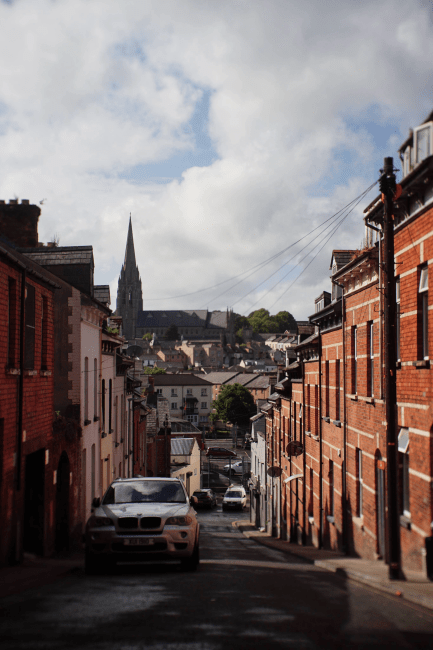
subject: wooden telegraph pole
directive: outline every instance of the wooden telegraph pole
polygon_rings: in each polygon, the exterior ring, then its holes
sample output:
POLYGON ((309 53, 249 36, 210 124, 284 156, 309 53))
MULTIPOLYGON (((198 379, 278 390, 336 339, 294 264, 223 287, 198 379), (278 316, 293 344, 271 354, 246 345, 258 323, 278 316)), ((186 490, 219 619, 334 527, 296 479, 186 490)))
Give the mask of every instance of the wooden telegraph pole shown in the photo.
POLYGON ((380 187, 384 204, 383 233, 383 276, 384 298, 384 362, 387 462, 388 548, 389 578, 394 580, 401 579, 400 538, 400 529, 398 497, 397 405, 396 382, 396 293, 392 202, 397 189, 392 157, 386 157, 380 180, 380 187))

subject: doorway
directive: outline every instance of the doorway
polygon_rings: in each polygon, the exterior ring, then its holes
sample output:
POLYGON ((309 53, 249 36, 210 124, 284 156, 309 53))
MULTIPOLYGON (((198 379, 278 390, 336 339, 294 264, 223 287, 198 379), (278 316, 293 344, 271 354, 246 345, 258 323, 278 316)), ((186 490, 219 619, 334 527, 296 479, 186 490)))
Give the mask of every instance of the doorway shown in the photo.
POLYGON ((41 449, 26 456, 25 465, 25 483, 24 506, 23 547, 23 551, 39 555, 43 555, 44 541, 44 500, 45 450, 41 449))
POLYGON ((57 552, 67 551, 69 548, 69 488, 70 466, 69 460, 66 452, 63 452, 60 458, 57 471, 56 496, 55 525, 55 548, 57 552))

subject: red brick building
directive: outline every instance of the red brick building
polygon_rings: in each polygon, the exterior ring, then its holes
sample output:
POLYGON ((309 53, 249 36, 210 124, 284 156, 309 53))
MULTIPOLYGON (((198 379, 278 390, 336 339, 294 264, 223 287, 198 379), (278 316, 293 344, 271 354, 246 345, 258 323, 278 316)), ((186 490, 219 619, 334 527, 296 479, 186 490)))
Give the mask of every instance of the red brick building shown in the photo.
MULTIPOLYGON (((0 396, 0 513, 3 524, 0 542, 0 564, 19 562, 24 552, 49 554, 54 550, 56 537, 56 508, 57 486, 54 479, 57 467, 53 452, 53 358, 54 342, 53 331, 54 301, 53 294, 58 286, 53 277, 1 240, 0 245, 0 299, 2 307, 0 321, 0 364, 3 375, 0 396)), ((2 221, 2 211, 0 207, 0 224, 2 221)))
POLYGON ((366 558, 388 560, 388 489, 400 512, 401 565, 403 569, 426 570, 426 538, 432 537, 433 515, 433 371, 431 364, 433 329, 433 303, 429 286, 433 256, 433 152, 429 147, 433 140, 433 113, 402 146, 403 176, 400 195, 393 202, 394 224, 395 272, 397 279, 397 319, 395 324, 397 353, 397 405, 398 482, 395 487, 387 485, 387 452, 384 367, 383 279, 381 272, 383 245, 380 233, 383 216, 383 204, 380 196, 365 209, 368 233, 363 251, 334 251, 331 266, 332 293, 324 292, 316 299, 316 310, 309 320, 316 328, 316 333, 297 345, 298 361, 287 368, 287 379, 278 383, 265 408, 268 476, 266 489, 268 507, 267 526, 274 534, 298 543, 342 550, 366 558))

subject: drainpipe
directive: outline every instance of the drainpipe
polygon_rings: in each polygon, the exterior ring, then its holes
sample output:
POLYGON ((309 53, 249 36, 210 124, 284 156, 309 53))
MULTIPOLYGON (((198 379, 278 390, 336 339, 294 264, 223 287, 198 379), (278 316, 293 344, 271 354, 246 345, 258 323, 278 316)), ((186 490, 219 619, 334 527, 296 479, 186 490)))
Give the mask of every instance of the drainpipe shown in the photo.
MULTIPOLYGON (((302 487, 303 501, 302 526, 302 545, 306 545, 306 523, 305 500, 306 489, 305 486, 306 481, 305 480, 306 456, 305 451, 305 420, 306 422, 305 413, 305 364, 303 361, 302 368, 302 418, 300 424, 301 427, 300 434, 301 441, 303 445, 303 483, 302 487)), ((298 501, 298 478, 297 481, 297 492, 296 497, 298 501)))
MULTIPOLYGON (((318 416, 319 426, 319 503, 320 516, 319 527, 319 548, 323 548, 323 454, 322 431, 322 351, 320 326, 318 326, 319 332, 318 346, 319 366, 319 412, 318 416)), ((304 485, 305 483, 305 473, 304 471, 304 485)))
MULTIPOLYGON (((348 533, 347 493, 347 429, 346 406, 346 323, 345 302, 344 285, 332 280, 334 284, 342 289, 342 294, 341 298, 342 304, 342 347, 343 383, 343 450, 342 473, 342 504, 343 512, 342 525, 343 529, 342 534, 342 549, 345 554, 349 554, 348 533)), ((341 410, 341 398, 340 400, 340 412, 341 410)), ((341 411, 340 413, 340 422, 341 420, 341 411)))
POLYGON ((25 308, 26 286, 26 271, 24 268, 21 275, 21 289, 20 312, 20 339, 19 362, 18 400, 18 420, 17 443, 16 466, 16 488, 18 492, 21 488, 21 471, 22 449, 23 406, 24 367, 25 326, 25 308))

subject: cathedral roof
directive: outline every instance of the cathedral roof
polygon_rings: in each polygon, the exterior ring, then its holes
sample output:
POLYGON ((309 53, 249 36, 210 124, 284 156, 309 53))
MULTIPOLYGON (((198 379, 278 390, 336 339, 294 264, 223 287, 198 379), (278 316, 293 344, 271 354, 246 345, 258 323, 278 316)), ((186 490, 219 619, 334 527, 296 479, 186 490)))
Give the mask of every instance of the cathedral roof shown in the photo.
POLYGON ((147 310, 138 312, 137 325, 139 328, 168 327, 172 325, 179 327, 206 327, 208 313, 207 310, 147 310))

